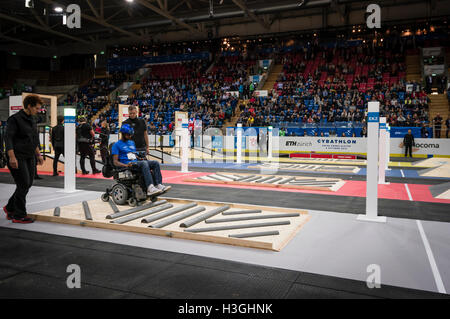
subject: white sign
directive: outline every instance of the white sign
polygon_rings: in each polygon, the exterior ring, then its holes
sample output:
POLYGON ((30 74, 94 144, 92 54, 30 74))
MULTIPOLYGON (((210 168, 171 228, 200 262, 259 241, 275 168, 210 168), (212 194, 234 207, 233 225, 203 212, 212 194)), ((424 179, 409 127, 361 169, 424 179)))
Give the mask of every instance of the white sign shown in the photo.
POLYGON ((23 108, 22 101, 22 97, 21 95, 19 96, 10 96, 9 99, 9 116, 10 116, 18 112, 23 108))
POLYGON ((255 92, 255 96, 263 97, 267 97, 268 95, 268 90, 256 90, 255 92))
POLYGON ((294 152, 324 152, 347 153, 366 153, 366 138, 334 137, 280 137, 280 150, 294 152))
MULTIPOLYGON (((419 138, 421 139, 415 139, 415 145, 412 149, 413 156, 416 155, 445 155, 450 156, 450 139, 425 139, 419 138)), ((403 138, 390 138, 390 154, 404 154, 403 138)))

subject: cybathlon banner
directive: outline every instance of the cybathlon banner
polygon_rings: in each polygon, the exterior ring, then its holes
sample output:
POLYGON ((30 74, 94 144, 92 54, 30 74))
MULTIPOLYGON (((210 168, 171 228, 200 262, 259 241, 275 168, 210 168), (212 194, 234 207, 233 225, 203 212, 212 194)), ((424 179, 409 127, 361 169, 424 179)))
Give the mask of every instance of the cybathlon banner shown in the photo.
POLYGON ((279 145, 281 152, 317 152, 332 153, 336 152, 343 153, 366 153, 366 138, 328 137, 279 137, 280 140, 279 145))

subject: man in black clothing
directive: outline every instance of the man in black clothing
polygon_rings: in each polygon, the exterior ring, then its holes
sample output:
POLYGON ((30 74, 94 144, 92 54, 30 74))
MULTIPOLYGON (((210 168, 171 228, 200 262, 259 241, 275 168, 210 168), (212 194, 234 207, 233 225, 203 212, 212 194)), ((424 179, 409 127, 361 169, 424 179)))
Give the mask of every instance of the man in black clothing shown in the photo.
POLYGON ((127 120, 123 121, 122 125, 124 124, 128 124, 134 129, 134 134, 132 138, 135 143, 136 151, 141 152, 145 151, 148 155, 149 146, 149 142, 147 130, 147 124, 145 120, 138 117, 138 112, 136 106, 133 105, 128 107, 129 118, 127 120))
POLYGON ((77 137, 78 147, 80 154, 80 164, 83 176, 90 173, 85 169, 85 161, 86 157, 89 157, 91 167, 93 174, 97 174, 102 171, 96 169, 95 162, 95 152, 92 143, 95 134, 90 124, 87 123, 86 118, 82 116, 79 119, 79 125, 77 129, 77 137))
POLYGON ((6 149, 8 161, 7 165, 16 184, 16 189, 6 205, 2 208, 6 214, 8 219, 15 223, 31 223, 35 220, 27 217, 26 206, 26 196, 33 183, 36 161, 41 165, 43 164, 43 159, 40 153, 39 147, 39 139, 37 130, 36 119, 35 117, 44 102, 36 95, 29 95, 23 100, 24 109, 9 117, 7 122, 6 141, 6 149))
POLYGON ((446 121, 445 123, 447 128, 446 131, 446 138, 448 138, 450 127, 450 117, 447 117, 446 121))
POLYGON ((441 132, 442 120, 443 120, 439 113, 433 120, 435 129, 435 138, 440 138, 441 136, 441 132))
POLYGON ((103 120, 101 123, 100 139, 101 139, 100 147, 100 151, 102 159, 103 164, 106 164, 108 151, 109 141, 110 131, 109 126, 106 120, 103 120))
POLYGON ((415 146, 414 136, 412 135, 411 130, 408 130, 408 132, 404 137, 404 139, 403 143, 405 147, 405 157, 407 157, 407 154, 409 150, 409 156, 412 157, 412 147, 415 146))
POLYGON ((62 116, 58 116, 57 119, 57 125, 51 129, 51 142, 55 152, 54 156, 53 165, 53 176, 58 176, 57 163, 58 165, 59 158, 61 155, 61 153, 64 157, 64 125, 63 127, 64 117, 62 116))

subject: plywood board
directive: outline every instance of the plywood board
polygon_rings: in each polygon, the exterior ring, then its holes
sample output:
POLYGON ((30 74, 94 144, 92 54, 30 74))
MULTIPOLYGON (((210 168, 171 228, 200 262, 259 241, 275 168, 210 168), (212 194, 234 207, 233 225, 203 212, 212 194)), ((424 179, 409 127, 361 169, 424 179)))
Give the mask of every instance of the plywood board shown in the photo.
POLYGON ((450 164, 444 164, 446 165, 442 165, 435 168, 428 169, 421 171, 419 171, 419 175, 424 176, 435 177, 450 178, 450 164))
POLYGON ((204 176, 193 178, 189 178, 183 179, 184 182, 188 182, 210 184, 220 184, 246 186, 254 186, 270 188, 289 189, 318 190, 325 191, 337 191, 345 184, 345 180, 328 178, 305 177, 297 176, 275 175, 249 174, 224 172, 220 172, 204 176), (277 180, 272 183, 270 179, 265 182, 258 182, 258 180, 245 182, 247 181, 231 180, 234 178, 244 177, 247 176, 259 176, 261 180, 271 177, 274 179, 277 178, 282 178, 281 180, 277 180), (293 179, 287 183, 283 183, 284 181, 289 179, 293 179))
POLYGON ((261 169, 281 170, 300 171, 314 171, 319 172, 342 173, 349 173, 354 174, 359 172, 361 168, 354 166, 346 166, 328 165, 306 164, 297 164, 291 163, 293 164, 281 163, 263 163, 256 165, 248 166, 248 168, 261 169))
MULTIPOLYGON (((226 230, 203 233, 192 233, 186 232, 179 225, 183 222, 205 212, 202 212, 159 229, 149 228, 149 224, 141 223, 141 218, 122 224, 112 224, 110 219, 106 219, 107 215, 113 213, 109 204, 104 202, 99 199, 88 202, 93 220, 85 220, 83 207, 81 203, 60 207, 60 217, 53 216, 53 209, 39 212, 29 215, 39 221, 54 222, 75 225, 108 229, 132 232, 176 238, 211 242, 216 243, 279 251, 288 243, 309 219, 310 215, 305 210, 272 207, 240 204, 203 201, 195 201, 183 199, 163 198, 159 199, 165 199, 175 207, 194 202, 200 206, 204 206, 207 211, 225 205, 230 205, 231 207, 228 211, 248 209, 262 209, 262 215, 266 214, 283 213, 299 213, 298 217, 267 219, 260 220, 257 222, 278 221, 290 221, 290 225, 261 227, 232 230, 226 230), (231 238, 227 235, 261 231, 276 231, 280 231, 279 235, 262 237, 244 238, 231 238)), ((250 223, 247 221, 219 223, 224 226, 250 223)), ((190 228, 212 227, 208 224, 203 221, 190 228)), ((123 211, 130 208, 127 206, 119 206, 119 210, 123 211)), ((213 217, 216 219, 222 217, 220 214, 213 217)), ((161 221, 171 217, 167 217, 160 220, 161 221)), ((241 217, 246 215, 238 215, 241 217)), ((229 216, 223 216, 225 218, 229 216)))

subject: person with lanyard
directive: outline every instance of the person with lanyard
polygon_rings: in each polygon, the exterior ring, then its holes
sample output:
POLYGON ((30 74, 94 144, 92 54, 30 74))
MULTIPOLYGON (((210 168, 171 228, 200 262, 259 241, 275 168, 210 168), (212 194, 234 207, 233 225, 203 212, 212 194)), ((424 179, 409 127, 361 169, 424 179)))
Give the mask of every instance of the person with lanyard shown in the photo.
POLYGON ((12 220, 13 223, 18 223, 27 224, 35 221, 27 216, 26 205, 26 197, 33 183, 36 164, 36 160, 39 165, 43 165, 43 159, 40 153, 39 144, 39 139, 36 122, 36 115, 44 102, 36 95, 28 95, 23 102, 23 109, 8 118, 5 143, 6 141, 7 164, 16 185, 15 191, 3 209, 6 214, 8 220, 12 220))
POLYGON ((148 154, 149 148, 149 142, 147 130, 147 125, 145 120, 138 118, 138 114, 137 107, 132 105, 128 107, 129 118, 123 122, 122 125, 127 124, 133 129, 134 133, 132 139, 135 144, 136 150, 140 152, 145 152, 145 154, 148 154))
POLYGON ((79 125, 77 128, 77 137, 78 147, 80 154, 80 164, 83 176, 90 173, 85 169, 85 161, 86 157, 89 157, 91 168, 94 175, 102 172, 96 169, 95 160, 95 152, 93 147, 92 142, 95 136, 95 134, 90 124, 88 124, 85 117, 81 116, 79 119, 79 125))
POLYGON ((53 175, 51 176, 58 176, 57 163, 58 165, 59 158, 62 154, 64 156, 64 116, 58 116, 57 119, 57 125, 51 129, 51 143, 54 149, 53 170, 53 175))
POLYGON ((162 185, 162 176, 159 163, 156 161, 142 160, 138 161, 136 154, 137 150, 134 142, 132 138, 134 133, 133 128, 128 124, 123 124, 119 131, 122 135, 121 139, 112 146, 113 164, 117 167, 131 167, 135 165, 139 168, 144 177, 147 194, 151 196, 156 194, 165 192, 171 188, 171 186, 166 186, 162 185))
POLYGON ((104 119, 101 123, 101 129, 99 134, 101 139, 100 146, 100 151, 103 164, 106 164, 108 152, 108 148, 109 142, 110 131, 108 123, 106 119, 104 119))

